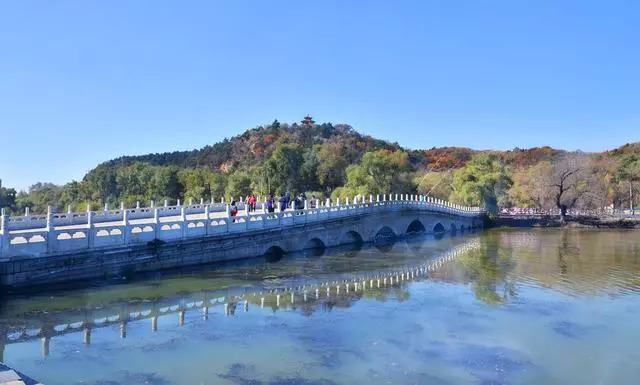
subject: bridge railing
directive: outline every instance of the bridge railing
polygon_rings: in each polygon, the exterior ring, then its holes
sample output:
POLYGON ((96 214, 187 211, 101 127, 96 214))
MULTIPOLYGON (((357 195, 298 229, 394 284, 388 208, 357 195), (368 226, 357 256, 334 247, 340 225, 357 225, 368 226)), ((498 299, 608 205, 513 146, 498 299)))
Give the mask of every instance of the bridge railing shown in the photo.
POLYGON ((208 204, 181 206, 151 207, 95 212, 53 214, 50 209, 46 216, 10 217, 0 214, 0 260, 15 257, 31 257, 97 248, 143 244, 155 241, 170 241, 188 238, 237 233, 262 229, 300 225, 337 218, 398 210, 413 209, 466 217, 474 217, 482 214, 484 209, 455 205, 445 201, 417 195, 402 194, 385 196, 357 197, 350 201, 340 202, 305 201, 305 209, 290 208, 284 211, 266 212, 265 205, 260 205, 260 211, 250 213, 247 206, 235 216, 230 216, 229 205, 224 205, 224 212, 220 211, 220 205, 212 206, 208 204))

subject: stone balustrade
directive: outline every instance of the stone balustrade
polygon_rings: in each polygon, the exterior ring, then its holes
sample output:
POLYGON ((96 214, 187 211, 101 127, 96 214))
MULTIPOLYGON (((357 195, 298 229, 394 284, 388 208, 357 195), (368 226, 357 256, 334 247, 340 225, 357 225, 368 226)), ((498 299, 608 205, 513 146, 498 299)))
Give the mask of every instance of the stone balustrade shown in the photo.
POLYGON ((97 211, 53 213, 49 207, 47 215, 26 215, 22 217, 8 217, 3 211, 0 217, 0 261, 18 257, 35 257, 98 248, 106 248, 161 241, 171 241, 186 238, 226 234, 297 225, 343 217, 398 210, 418 210, 464 217, 477 217, 485 212, 481 208, 460 206, 441 200, 420 195, 400 194, 378 195, 360 196, 340 202, 323 201, 305 202, 305 208, 298 210, 291 208, 284 211, 266 212, 264 203, 257 204, 257 211, 249 212, 248 206, 240 201, 238 215, 230 217, 228 204, 219 203, 179 205, 158 207, 153 204, 149 207, 123 208, 112 210, 97 211))

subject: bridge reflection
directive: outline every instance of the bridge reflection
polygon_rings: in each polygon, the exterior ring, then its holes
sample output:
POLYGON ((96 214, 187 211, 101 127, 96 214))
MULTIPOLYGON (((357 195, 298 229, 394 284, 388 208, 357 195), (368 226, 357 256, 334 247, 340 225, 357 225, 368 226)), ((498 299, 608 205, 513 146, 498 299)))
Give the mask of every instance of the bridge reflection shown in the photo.
MULTIPOLYGON (((218 307, 225 316, 232 316, 249 311, 250 307, 273 310, 301 310, 305 313, 311 313, 318 308, 330 308, 334 306, 345 306, 364 297, 380 296, 407 283, 437 277, 437 271, 461 254, 478 247, 478 240, 470 240, 427 260, 412 264, 377 269, 373 271, 341 273, 325 275, 317 279, 307 277, 294 281, 283 287, 278 284, 263 283, 248 287, 239 285, 219 290, 202 290, 180 296, 141 302, 122 301, 105 307, 71 308, 6 320, 0 326, 0 362, 4 359, 3 354, 6 345, 20 343, 40 339, 42 344, 42 356, 49 356, 52 338, 72 333, 81 333, 84 344, 91 344, 92 331, 100 328, 118 327, 121 338, 127 338, 127 323, 149 319, 152 332, 158 331, 158 317, 175 315, 177 326, 183 326, 186 312, 200 312, 204 320, 208 320, 210 311, 218 307)), ((317 257, 338 253, 347 257, 357 255, 362 246, 359 242, 337 248, 304 250, 304 257, 317 257)), ((383 252, 391 252, 394 247, 406 247, 417 253, 421 247, 402 242, 377 248, 383 252)))
MULTIPOLYGON (((438 271, 461 254, 478 247, 478 240, 470 240, 427 260, 402 266, 381 268, 371 271, 328 274, 316 279, 308 277, 292 280, 287 285, 264 283, 247 286, 238 285, 220 290, 203 290, 178 296, 141 302, 122 301, 105 307, 71 308, 7 320, 0 326, 0 362, 6 345, 41 339, 43 357, 49 355, 52 338, 73 333, 81 333, 84 344, 91 344, 92 333, 97 328, 118 327, 121 338, 127 338, 127 324, 149 319, 151 331, 158 331, 158 317, 175 315, 177 326, 184 326, 186 312, 200 312, 206 321, 214 308, 226 316, 236 316, 253 308, 280 310, 299 310, 311 314, 315 309, 345 306, 364 297, 386 296, 389 292, 407 283, 438 277, 438 271)), ((309 253, 316 256, 339 252, 343 255, 351 253, 355 256, 362 246, 357 243, 330 250, 315 253, 305 250, 305 256, 309 253)), ((396 247, 405 247, 416 252, 415 246, 399 242, 396 247)), ((393 245, 384 247, 383 252, 393 251, 393 245)))

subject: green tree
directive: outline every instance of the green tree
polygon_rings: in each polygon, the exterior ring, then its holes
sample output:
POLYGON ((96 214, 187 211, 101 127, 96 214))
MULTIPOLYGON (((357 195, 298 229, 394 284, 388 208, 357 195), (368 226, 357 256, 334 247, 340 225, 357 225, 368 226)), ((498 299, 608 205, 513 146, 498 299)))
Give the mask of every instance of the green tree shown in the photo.
POLYGON ((182 170, 178 175, 178 178, 183 188, 182 192, 182 196, 185 202, 191 200, 200 201, 201 199, 210 198, 211 194, 210 185, 208 182, 211 180, 212 174, 208 169, 199 168, 195 169, 182 170))
POLYGON ((15 200, 22 211, 25 207, 29 207, 31 212, 36 213, 45 213, 50 205, 54 210, 59 206, 61 194, 63 189, 59 186, 49 183, 44 183, 38 182, 30 187, 28 194, 20 192, 15 200))
POLYGON ((236 171, 229 175, 227 183, 226 195, 228 199, 232 197, 236 199, 241 197, 245 197, 251 193, 251 179, 248 173, 243 171, 236 171))
POLYGON ((553 169, 550 161, 541 161, 530 167, 522 168, 511 173, 512 184, 508 191, 509 202, 516 207, 533 208, 550 208, 556 205, 550 201, 548 190, 547 182, 543 182, 544 176, 552 173, 553 169))
POLYGON ((452 191, 452 172, 448 171, 441 172, 426 172, 417 176, 414 180, 414 182, 417 186, 417 193, 441 199, 448 199, 452 191))
POLYGON ((463 167, 454 172, 452 186, 453 190, 449 199, 455 203, 471 206, 483 206, 490 212, 497 212, 498 204, 507 201, 507 192, 512 183, 505 167, 497 156, 493 154, 479 154, 473 156, 469 162, 463 167))
POLYGON ((347 157, 347 150, 342 143, 336 142, 331 142, 318 147, 316 154, 318 161, 317 169, 316 171, 319 184, 323 186, 329 191, 344 184, 346 180, 346 170, 350 163, 347 157))
POLYGON ((320 188, 317 178, 318 160, 315 152, 312 148, 311 150, 305 151, 303 155, 303 162, 300 168, 300 176, 299 187, 300 191, 307 191, 316 190, 320 188))
POLYGON ((183 187, 179 180, 177 167, 173 166, 163 167, 165 166, 158 166, 154 168, 153 176, 150 181, 148 193, 152 199, 159 203, 163 200, 168 199, 166 200, 176 199, 182 191, 183 187))
POLYGON ((387 194, 392 192, 412 192, 414 188, 410 173, 411 167, 407 153, 402 151, 376 150, 378 151, 368 152, 364 154, 361 164, 349 166, 346 171, 347 177, 347 183, 342 187, 337 189, 332 193, 332 197, 352 197, 356 195, 367 195, 387 194))
POLYGON ((86 191, 89 195, 84 199, 105 202, 114 202, 118 200, 117 177, 118 168, 110 166, 105 164, 101 164, 84 177, 83 183, 86 185, 86 191))
POLYGON ((227 175, 217 172, 212 172, 207 182, 209 184, 209 188, 211 193, 211 199, 218 200, 225 195, 227 184, 227 175))
POLYGON ((16 206, 16 197, 17 193, 15 189, 2 187, 1 180, 0 181, 0 208, 5 208, 8 212, 12 212, 16 209, 15 204, 16 206))
POLYGON ((141 204, 149 202, 152 198, 151 188, 155 170, 147 163, 137 162, 131 165, 117 169, 116 176, 116 184, 118 192, 118 198, 128 206, 132 205, 139 201, 141 204))
POLYGON ((72 211, 81 211, 86 210, 86 205, 88 201, 88 194, 86 193, 87 185, 83 182, 72 181, 63 186, 60 194, 58 208, 58 212, 64 212, 69 205, 72 211))
POLYGON ((264 185, 269 186, 270 190, 279 195, 288 191, 294 193, 300 191, 301 173, 301 165, 304 163, 303 150, 299 145, 282 144, 275 149, 271 156, 265 163, 260 174, 265 178, 264 185))

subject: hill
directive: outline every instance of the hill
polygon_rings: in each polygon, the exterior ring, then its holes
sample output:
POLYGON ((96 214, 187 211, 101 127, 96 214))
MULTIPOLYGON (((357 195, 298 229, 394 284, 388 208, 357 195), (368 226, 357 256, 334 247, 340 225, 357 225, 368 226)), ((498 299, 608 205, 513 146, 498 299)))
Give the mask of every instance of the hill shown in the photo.
MULTIPOLYGON (((123 202, 130 207, 137 201, 184 201, 247 195, 250 191, 259 195, 306 191, 318 196, 364 194, 387 191, 415 192, 463 201, 467 204, 484 198, 455 195, 454 171, 470 167, 469 162, 480 157, 497 162, 507 175, 509 182, 502 193, 504 204, 528 206, 538 204, 530 195, 531 186, 524 183, 534 174, 560 159, 570 156, 575 159, 594 160, 592 168, 603 180, 609 195, 601 199, 619 203, 623 201, 620 183, 614 176, 620 158, 640 152, 640 144, 627 144, 616 149, 596 154, 572 153, 547 147, 503 151, 477 150, 461 147, 446 147, 423 150, 408 150, 397 144, 359 133, 348 124, 316 123, 309 115, 299 123, 288 124, 278 122, 250 129, 241 134, 197 150, 157 153, 138 156, 124 156, 99 164, 80 181, 74 181, 62 186, 39 182, 27 192, 16 193, 14 189, 0 188, 0 204, 16 213, 28 206, 35 211, 44 211, 49 204, 62 211, 69 204, 80 210, 88 203, 95 207, 107 204, 113 207, 123 202)), ((468 186, 477 178, 473 175, 468 175, 468 186)))

